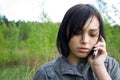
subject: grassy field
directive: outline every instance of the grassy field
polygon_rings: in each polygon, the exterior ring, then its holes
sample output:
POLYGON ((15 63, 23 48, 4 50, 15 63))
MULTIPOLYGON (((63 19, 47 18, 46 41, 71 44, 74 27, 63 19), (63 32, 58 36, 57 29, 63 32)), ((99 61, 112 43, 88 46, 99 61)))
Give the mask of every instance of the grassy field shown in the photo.
MULTIPOLYGON (((35 72, 38 68, 47 62, 52 60, 58 57, 59 55, 56 48, 56 38, 59 26, 58 22, 57 24, 50 22, 42 24, 40 23, 26 22, 28 23, 22 22, 15 23, 11 22, 13 23, 9 23, 9 26, 4 25, 6 24, 1 24, 0 35, 0 74, 0 80, 32 80, 35 72)), ((106 30, 107 40, 107 50, 110 56, 114 57, 115 58, 120 62, 120 35, 119 37, 120 32, 120 28, 119 26, 114 28, 107 24, 105 25, 106 30), (115 35, 117 36, 114 36, 115 35)))
POLYGON ((34 71, 35 70, 31 70, 30 67, 24 66, 16 66, 14 67, 10 67, 0 70, 0 80, 32 80, 33 75, 34 71))

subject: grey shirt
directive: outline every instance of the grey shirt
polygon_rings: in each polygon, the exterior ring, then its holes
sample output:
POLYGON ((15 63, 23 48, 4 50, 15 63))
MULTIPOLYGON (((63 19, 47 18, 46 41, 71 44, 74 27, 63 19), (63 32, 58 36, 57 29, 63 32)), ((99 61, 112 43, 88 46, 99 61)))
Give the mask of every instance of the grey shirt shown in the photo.
MULTIPOLYGON (((96 76, 90 67, 86 60, 82 60, 84 61, 78 65, 71 65, 68 60, 64 57, 60 57, 55 61, 49 62, 43 66, 35 73, 34 78, 33 80, 97 80, 97 77, 96 76)), ((114 59, 110 57, 107 57, 107 58, 104 64, 105 64, 107 70, 109 74, 112 79, 113 80, 120 80, 120 70, 118 62, 114 59)))

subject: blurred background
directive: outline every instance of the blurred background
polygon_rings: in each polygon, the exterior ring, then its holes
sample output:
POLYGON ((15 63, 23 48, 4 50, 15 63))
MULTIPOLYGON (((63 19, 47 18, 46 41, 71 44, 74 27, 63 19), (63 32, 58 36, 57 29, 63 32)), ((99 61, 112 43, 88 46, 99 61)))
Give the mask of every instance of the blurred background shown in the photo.
POLYGON ((57 50, 56 45, 56 38, 59 27, 60 24, 64 15, 69 8, 74 5, 82 3, 85 4, 90 4, 94 6, 98 9, 102 16, 104 20, 104 25, 106 32, 106 39, 108 55, 114 57, 120 64, 120 14, 120 8, 119 10, 120 5, 120 1, 118 0, 0 0, 0 80, 32 80, 35 72, 38 68, 47 62, 57 58, 59 56, 60 56, 57 50))

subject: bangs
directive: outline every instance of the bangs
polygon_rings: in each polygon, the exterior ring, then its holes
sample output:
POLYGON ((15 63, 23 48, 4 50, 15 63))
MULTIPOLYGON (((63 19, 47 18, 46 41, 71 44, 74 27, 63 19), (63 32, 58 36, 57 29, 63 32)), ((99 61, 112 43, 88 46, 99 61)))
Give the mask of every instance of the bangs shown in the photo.
POLYGON ((67 36, 68 42, 72 36, 80 32, 83 28, 85 24, 89 18, 94 16, 96 14, 95 10, 94 10, 88 6, 84 7, 82 7, 77 9, 77 7, 74 11, 74 12, 70 18, 68 22, 68 23, 67 27, 68 25, 67 30, 67 36))

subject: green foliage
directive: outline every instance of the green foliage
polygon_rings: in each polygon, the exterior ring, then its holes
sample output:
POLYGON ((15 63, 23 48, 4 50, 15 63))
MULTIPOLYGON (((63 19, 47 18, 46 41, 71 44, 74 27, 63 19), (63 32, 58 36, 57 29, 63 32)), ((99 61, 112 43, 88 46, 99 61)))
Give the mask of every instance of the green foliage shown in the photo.
MULTIPOLYGON (((21 80, 32 80, 32 77, 34 73, 38 67, 46 62, 51 60, 57 57, 58 55, 58 53, 56 47, 56 38, 59 26, 59 24, 58 23, 46 22, 42 23, 36 22, 28 22, 20 21, 16 22, 12 21, 7 24, 0 18, 0 69, 0 79, 5 80, 14 80, 12 79, 21 80), (15 68, 17 67, 12 68, 13 66, 17 66, 15 65, 23 65, 26 67, 15 68), (4 68, 3 70, 1 69, 4 68)), ((120 62, 120 35, 119 37, 120 31, 120 26, 118 25, 111 27, 110 24, 105 24, 106 36, 107 50, 109 55, 115 58, 120 62)))
POLYGON ((112 27, 111 28, 109 24, 105 24, 106 36, 107 41, 106 39, 107 42, 106 45, 107 43, 107 50, 109 55, 117 59, 120 64, 120 34, 119 36, 120 32, 120 26, 118 25, 116 25, 112 27))
MULTIPOLYGON (((55 53, 57 51, 56 48, 56 37, 58 28, 58 24, 54 24, 51 22, 40 23, 36 22, 28 22, 20 21, 16 22, 13 21, 9 22, 8 26, 3 22, 0 26, 1 29, 0 30, 0 48, 1 52, 0 57, 0 67, 6 67, 10 65, 22 64, 27 63, 28 65, 32 63, 25 61, 27 62, 22 62, 31 58, 35 59, 34 58, 36 57, 39 58, 44 59, 44 62, 48 60, 51 54, 51 53, 55 53)), ((52 58, 55 56, 51 57, 52 58)), ((34 64, 34 61, 33 63, 34 64)))

